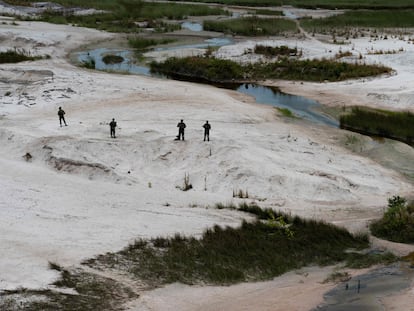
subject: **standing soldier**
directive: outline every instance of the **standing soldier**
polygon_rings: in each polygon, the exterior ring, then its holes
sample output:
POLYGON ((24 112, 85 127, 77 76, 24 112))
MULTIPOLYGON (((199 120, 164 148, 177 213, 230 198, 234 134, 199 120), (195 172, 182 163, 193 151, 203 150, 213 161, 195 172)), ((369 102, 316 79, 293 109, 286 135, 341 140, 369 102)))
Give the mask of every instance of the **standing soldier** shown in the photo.
POLYGON ((67 126, 64 116, 65 115, 65 111, 60 107, 59 108, 58 113, 60 125, 62 128, 62 120, 65 125, 66 126, 67 126))
POLYGON ((116 138, 115 133, 115 129, 117 126, 117 124, 114 118, 113 118, 111 122, 109 124, 110 128, 110 132, 111 138, 116 138))
POLYGON ((182 137, 183 142, 184 140, 184 129, 186 128, 186 124, 185 124, 182 119, 177 125, 178 129, 179 127, 179 132, 177 137, 179 141, 182 137))
POLYGON ((206 138, 208 142, 209 140, 209 132, 211 128, 211 126, 207 120, 206 122, 203 126, 204 130, 204 141, 206 141, 206 138))

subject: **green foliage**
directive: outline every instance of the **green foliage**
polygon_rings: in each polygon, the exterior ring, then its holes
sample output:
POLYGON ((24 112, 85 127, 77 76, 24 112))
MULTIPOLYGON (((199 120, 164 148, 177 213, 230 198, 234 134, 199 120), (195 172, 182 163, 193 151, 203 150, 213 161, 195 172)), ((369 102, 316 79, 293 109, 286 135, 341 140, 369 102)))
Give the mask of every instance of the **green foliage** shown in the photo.
POLYGON ((292 111, 287 108, 283 108, 277 107, 276 108, 283 116, 291 118, 295 118, 295 116, 292 112, 292 111))
POLYGON ((161 63, 153 62, 150 65, 151 72, 161 73, 175 78, 188 79, 195 81, 208 81, 212 82, 217 81, 231 81, 235 79, 242 79, 244 71, 242 66, 234 62, 212 58, 196 57, 187 57, 185 58, 170 58, 161 63))
POLYGON ((165 284, 175 282, 181 282, 189 284, 199 283, 220 284, 227 284, 245 281, 270 279, 287 271, 311 264, 330 264, 340 261, 345 257, 345 249, 350 248, 359 248, 368 246, 368 241, 366 237, 355 237, 345 230, 323 222, 292 217, 269 209, 262 209, 256 205, 241 204, 239 209, 258 216, 258 220, 254 222, 243 222, 241 226, 237 228, 215 226, 205 231, 200 239, 179 235, 169 238, 157 238, 145 243, 130 246, 118 253, 102 255, 95 259, 89 260, 88 264, 92 266, 107 267, 125 270, 150 284, 165 284))
POLYGON ((16 63, 24 61, 30 61, 42 59, 48 57, 36 56, 32 56, 30 52, 23 49, 18 49, 14 48, 16 49, 10 49, 4 52, 0 52, 0 64, 5 63, 16 63))
MULTIPOLYGON (((309 31, 318 32, 326 32, 333 29, 344 28, 348 28, 348 29, 357 27, 362 28, 395 28, 414 27, 414 9, 409 10, 405 9, 403 10, 389 10, 385 11, 381 10, 373 11, 366 10, 356 11, 348 11, 343 14, 326 18, 318 19, 305 19, 301 21, 301 26, 309 31)), ((413 9, 414 3, 411 6, 413 9)))
POLYGON ((380 253, 373 253, 363 254, 354 252, 350 252, 346 254, 346 267, 354 269, 359 269, 371 267, 371 266, 381 264, 387 265, 399 260, 399 258, 390 252, 380 253))
POLYGON ((121 63, 125 60, 124 59, 122 56, 110 54, 109 55, 105 55, 102 59, 102 61, 106 64, 114 64, 121 63))
POLYGON ((132 47, 138 49, 144 49, 148 47, 157 45, 162 44, 166 44, 176 41, 173 39, 150 39, 139 37, 135 36, 137 37, 129 37, 128 40, 128 44, 132 47))
POLYGON ((273 0, 184 0, 183 2, 189 1, 193 2, 214 3, 220 3, 230 5, 253 6, 274 6, 289 5, 299 7, 315 9, 319 8, 332 9, 381 9, 410 8, 414 8, 414 3, 406 0, 395 0, 391 1, 387 0, 366 0, 362 1, 356 0, 281 0, 277 1, 273 0))
POLYGON ((354 107, 351 112, 340 117, 340 127, 365 134, 380 136, 399 140, 412 145, 414 144, 414 114, 409 112, 395 112, 359 107, 354 107))
POLYGON ((255 79, 265 78, 278 79, 299 80, 320 82, 327 81, 331 81, 331 82, 363 77, 372 76, 390 72, 392 68, 376 65, 366 65, 354 64, 343 62, 333 61, 324 59, 320 60, 297 60, 285 58, 275 62, 252 67, 255 79))
POLYGON ((391 71, 391 69, 383 66, 371 65, 364 65, 352 64, 328 60, 298 60, 283 58, 275 62, 269 63, 265 63, 241 65, 233 61, 204 57, 187 57, 185 58, 170 58, 161 63, 153 62, 150 65, 151 71, 176 78, 195 81, 226 82, 247 79, 255 80, 260 79, 285 79, 290 80, 321 81, 340 81, 349 79, 376 75, 391 71))
POLYGON ((287 46, 279 46, 275 47, 260 45, 256 45, 254 49, 254 53, 259 54, 261 54, 267 56, 300 56, 297 48, 290 48, 287 46))
POLYGON ((58 0, 57 2, 67 7, 89 7, 104 10, 104 13, 88 15, 71 15, 60 12, 47 11, 42 15, 41 20, 52 23, 61 24, 71 24, 113 32, 136 33, 142 31, 137 22, 144 21, 148 23, 148 27, 156 29, 158 31, 170 31, 181 27, 178 25, 165 23, 161 19, 173 19, 175 20, 184 19, 190 16, 219 15, 227 15, 228 12, 216 7, 212 8, 205 5, 184 4, 174 3, 156 3, 137 0, 117 0, 95 1, 65 0, 58 0))
POLYGON ((256 16, 250 17, 242 18, 220 21, 205 21, 203 24, 203 28, 208 31, 214 31, 221 32, 229 34, 238 35, 252 36, 271 35, 278 35, 283 34, 287 32, 293 32, 297 31, 296 24, 292 21, 284 19, 276 18, 259 18, 256 16))
POLYGON ((83 67, 89 69, 95 69, 96 64, 94 59, 90 57, 88 59, 82 62, 81 67, 83 67))
POLYGON ((70 271, 62 269, 61 276, 53 285, 57 287, 74 289, 77 294, 72 294, 55 290, 40 290, 20 289, 8 292, 2 292, 0 303, 0 310, 9 311, 21 310, 40 311, 71 311, 80 310, 84 311, 107 310, 120 310, 118 307, 127 301, 137 296, 131 289, 109 278, 102 277, 94 274, 77 271, 70 271))
POLYGON ((372 223, 370 227, 372 234, 378 237, 397 242, 410 243, 414 243, 414 203, 407 203, 406 199, 398 196, 394 196, 388 200, 388 208, 382 218, 372 223))

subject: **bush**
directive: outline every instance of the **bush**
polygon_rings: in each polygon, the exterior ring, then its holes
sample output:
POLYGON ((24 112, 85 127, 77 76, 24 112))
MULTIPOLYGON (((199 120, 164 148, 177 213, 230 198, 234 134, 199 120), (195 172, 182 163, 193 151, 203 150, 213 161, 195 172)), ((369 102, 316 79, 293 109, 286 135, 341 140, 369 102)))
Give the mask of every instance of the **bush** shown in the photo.
POLYGON ((382 218, 372 223, 370 226, 371 231, 374 236, 396 242, 409 243, 414 243, 414 202, 407 203, 406 199, 398 196, 394 196, 388 200, 388 209, 382 218))

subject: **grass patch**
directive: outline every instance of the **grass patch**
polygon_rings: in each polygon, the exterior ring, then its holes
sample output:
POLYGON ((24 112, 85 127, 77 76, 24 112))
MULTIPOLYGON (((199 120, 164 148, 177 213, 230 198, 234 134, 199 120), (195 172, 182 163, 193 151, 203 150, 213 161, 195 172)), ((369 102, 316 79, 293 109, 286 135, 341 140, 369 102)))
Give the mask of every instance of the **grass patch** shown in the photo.
POLYGON ((102 59, 102 61, 106 64, 116 64, 121 63, 125 60, 124 59, 122 56, 110 54, 109 55, 105 55, 102 59))
POLYGON ((407 199, 397 196, 388 199, 388 208, 381 219, 378 220, 371 223, 370 228, 372 234, 380 238, 386 239, 391 241, 405 243, 414 243, 414 202, 407 203, 407 199))
POLYGON ((388 265, 399 260, 400 258, 389 252, 381 253, 372 253, 364 254, 354 252, 347 254, 345 267, 349 268, 358 269, 366 268, 370 267, 374 265, 388 265))
POLYGON ((165 61, 160 63, 154 62, 150 63, 150 68, 153 73, 159 73, 174 78, 194 81, 207 82, 223 82, 268 79, 275 79, 298 80, 319 82, 328 81, 341 81, 354 78, 358 78, 377 75, 391 72, 391 68, 378 65, 362 65, 323 59, 324 60, 299 60, 282 58, 277 61, 269 63, 262 63, 242 65, 230 60, 223 60, 207 57, 199 57, 170 58, 165 61))
POLYGON ((362 1, 348 0, 285 0, 281 1, 269 0, 193 0, 185 0, 181 2, 187 1, 209 3, 219 3, 229 5, 254 6, 269 6, 288 5, 305 8, 315 9, 319 8, 332 9, 365 9, 369 8, 374 9, 385 9, 408 8, 413 8, 414 4, 406 0, 396 0, 392 1, 382 0, 366 0, 362 1))
POLYGON ((396 112, 360 107, 354 107, 351 112, 340 116, 340 128, 346 129, 364 134, 389 138, 401 141, 414 146, 414 114, 409 112, 396 112))
POLYGON ((25 49, 18 49, 14 48, 16 49, 10 49, 4 52, 0 52, 0 64, 5 63, 16 63, 26 61, 31 61, 50 58, 50 56, 35 56, 31 55, 30 51, 26 51, 25 49))
POLYGON ((284 19, 276 18, 259 18, 256 16, 250 17, 242 18, 220 21, 204 21, 203 26, 204 30, 209 31, 213 31, 222 32, 226 34, 250 36, 258 36, 275 35, 279 35, 287 33, 296 32, 297 30, 296 24, 292 21, 284 19))
POLYGON ((150 68, 151 72, 164 74, 164 75, 179 79, 183 79, 202 82, 214 82, 238 80, 242 79, 244 76, 244 71, 242 66, 235 62, 213 58, 197 57, 174 58, 170 58, 161 63, 155 62, 150 62, 150 68))
POLYGON ((154 29, 159 32, 172 31, 180 28, 180 25, 172 23, 166 23, 162 20, 180 20, 185 19, 189 16, 224 15, 228 15, 228 12, 219 8, 203 5, 172 3, 160 3, 130 0, 83 1, 75 0, 57 0, 56 2, 68 7, 88 7, 105 11, 101 13, 80 16, 66 14, 62 12, 54 12, 50 10, 46 11, 41 15, 40 20, 47 22, 59 24, 71 24, 113 32, 136 33, 142 30, 138 22, 145 22, 146 26, 143 28, 149 28, 154 29))
POLYGON ((62 270, 61 278, 53 284, 61 288, 70 288, 75 290, 79 294, 65 294, 49 290, 33 290, 21 289, 14 291, 5 291, 0 296, 0 309, 6 311, 24 310, 37 311, 72 311, 79 310, 86 311, 105 310, 109 311, 118 310, 123 310, 119 307, 127 301, 138 296, 132 290, 122 285, 111 279, 102 277, 97 275, 80 271, 74 271, 62 270))
POLYGON ((251 222, 243 222, 239 228, 222 227, 216 226, 205 231, 200 239, 182 236, 178 234, 170 238, 158 238, 147 241, 139 240, 118 253, 109 253, 90 260, 86 264, 90 265, 125 270, 150 284, 166 284, 174 282, 180 282, 188 284, 229 284, 238 282, 270 279, 290 270, 313 264, 324 265, 335 263, 346 257, 345 250, 351 248, 364 248, 368 246, 368 237, 355 237, 345 230, 319 221, 307 220, 275 212, 269 209, 262 210, 259 206, 243 204, 238 209, 257 216, 258 220, 251 222))
POLYGON ((387 28, 397 28, 414 27, 414 9, 405 9, 403 10, 372 10, 348 11, 343 14, 326 18, 318 19, 303 19, 301 22, 301 26, 308 31, 312 32, 323 33, 331 32, 334 29, 370 28, 378 28, 382 29, 387 28))
POLYGON ((177 41, 173 39, 150 39, 138 37, 129 37, 128 39, 128 43, 132 48, 139 49, 143 49, 147 48, 151 46, 154 46, 162 44, 166 44, 171 43, 177 41))
POLYGON ((283 56, 287 57, 291 56, 300 57, 303 53, 296 48, 290 48, 287 46, 279 46, 275 47, 260 45, 256 45, 254 49, 254 53, 264 55, 268 57, 283 56))
POLYGON ((285 117, 291 118, 295 118, 296 117, 292 112, 292 111, 287 108, 283 108, 277 107, 275 108, 285 117))

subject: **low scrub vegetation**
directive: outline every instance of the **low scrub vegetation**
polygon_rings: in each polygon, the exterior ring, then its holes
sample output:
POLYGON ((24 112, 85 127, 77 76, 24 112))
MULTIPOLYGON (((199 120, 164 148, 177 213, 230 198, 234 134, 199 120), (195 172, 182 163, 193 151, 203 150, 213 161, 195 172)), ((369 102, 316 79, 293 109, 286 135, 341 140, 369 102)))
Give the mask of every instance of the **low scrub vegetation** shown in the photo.
MULTIPOLYGON (((41 290, 19 289, 12 291, 3 291, 0 296, 0 310, 9 311, 23 310, 38 311, 69 311, 80 310, 84 311, 107 310, 122 310, 118 307, 129 300, 138 296, 129 288, 109 278, 102 277, 91 273, 87 273, 80 271, 69 271, 59 267, 59 272, 61 272, 61 277, 53 285, 58 288, 70 288, 77 292, 72 294, 49 290, 41 290)), ((55 269, 55 267, 50 268, 55 269)))
POLYGON ((301 26, 309 32, 326 33, 332 31, 333 29, 356 28, 377 28, 381 29, 388 28, 399 28, 414 27, 414 9, 409 10, 375 10, 348 11, 343 14, 326 18, 316 19, 305 19, 301 21, 301 26))
MULTIPOLYGON (((203 5, 172 3, 163 3, 129 0, 84 1, 76 0, 57 0, 56 2, 68 7, 96 8, 103 12, 89 15, 77 15, 69 14, 64 11, 55 12, 51 10, 46 10, 40 19, 47 22, 59 24, 73 24, 85 27, 94 28, 114 32, 135 33, 140 31, 144 28, 150 28, 160 32, 179 29, 180 25, 173 23, 167 23, 162 20, 180 20, 185 19, 189 16, 222 15, 228 15, 228 12, 219 8, 203 5), (141 22, 146 25, 142 26, 141 22)), ((30 4, 27 1, 26 5, 30 4)))
POLYGON ((152 39, 137 37, 129 37, 128 39, 128 43, 132 48, 139 49, 144 49, 150 47, 150 46, 154 46, 162 44, 166 44, 171 43, 175 41, 174 39, 152 39))
POLYGON ((170 58, 165 61, 160 63, 156 62, 152 62, 150 65, 151 72, 163 74, 177 79, 181 79, 204 82, 214 82, 225 81, 240 80, 244 78, 244 70, 242 66, 235 62, 213 58, 197 57, 187 57, 185 58, 170 58))
POLYGON ((110 54, 109 55, 105 55, 102 59, 102 61, 106 64, 116 64, 121 63, 125 60, 124 59, 122 56, 110 54))
POLYGON ((223 60, 206 57, 188 57, 184 58, 171 58, 161 63, 153 62, 150 65, 151 71, 155 73, 160 73, 175 78, 196 81, 219 82, 223 82, 247 80, 270 79, 300 80, 321 82, 326 81, 340 81, 350 79, 377 75, 391 72, 390 68, 378 65, 366 65, 354 64, 329 60, 299 60, 284 58, 278 60, 277 62, 242 65, 230 60, 223 60))
POLYGON ((254 53, 264 55, 269 57, 284 56, 288 57, 289 56, 296 56, 300 57, 302 55, 302 51, 300 51, 296 48, 290 48, 287 46, 279 46, 275 47, 260 45, 256 45, 254 49, 254 53))
POLYGON ((396 242, 409 243, 414 243, 414 202, 409 202, 404 198, 398 196, 394 196, 388 200, 388 208, 382 218, 372 223, 370 227, 372 234, 378 237, 396 242))
POLYGON ((182 0, 182 2, 188 1, 209 3, 209 2, 226 4, 250 6, 265 6, 288 5, 305 8, 315 9, 319 8, 332 9, 384 9, 407 8, 413 8, 414 4, 409 2, 406 0, 396 0, 392 1, 382 0, 367 0, 363 1, 347 0, 284 0, 276 3, 275 0, 182 0))
POLYGON ((16 63, 26 61, 30 61, 42 59, 47 58, 51 58, 48 56, 32 56, 30 52, 23 49, 9 49, 9 50, 2 52, 0 52, 0 64, 3 63, 16 63))
MULTIPOLYGON (((256 215, 257 220, 252 222, 243 222, 241 226, 237 228, 215 226, 205 231, 201 238, 187 237, 177 234, 169 239, 161 237, 150 240, 138 240, 123 250, 117 253, 109 253, 87 261, 87 265, 125 270, 150 284, 160 285, 174 282, 210 284, 229 284, 237 282, 269 279, 290 270, 313 264, 324 265, 335 263, 346 259, 348 255, 347 248, 364 248, 368 246, 368 240, 366 236, 355 236, 343 229, 319 221, 303 219, 275 212, 269 209, 262 209, 255 205, 242 204, 237 209, 256 215)), ((236 208, 231 204, 230 209, 236 208)))
POLYGON ((259 18, 256 16, 243 18, 232 19, 221 21, 204 21, 203 26, 204 30, 222 32, 227 34, 238 35, 251 36, 274 35, 279 35, 284 34, 288 32, 296 32, 297 30, 296 24, 292 21, 284 19, 276 18, 259 18))
POLYGON ((384 137, 398 140, 414 145, 414 114, 409 112, 395 112, 359 107, 354 107, 351 112, 341 116, 340 119, 340 127, 346 129, 365 134, 384 137))

